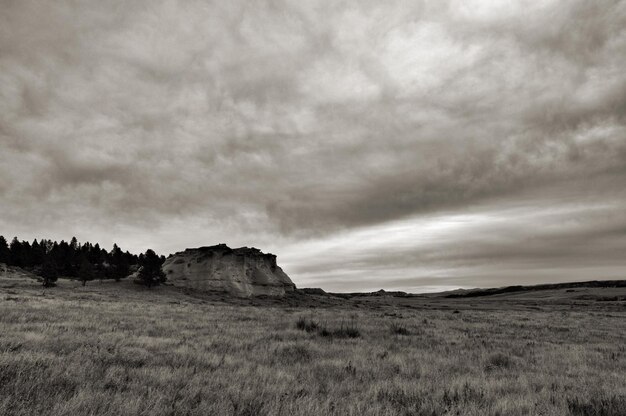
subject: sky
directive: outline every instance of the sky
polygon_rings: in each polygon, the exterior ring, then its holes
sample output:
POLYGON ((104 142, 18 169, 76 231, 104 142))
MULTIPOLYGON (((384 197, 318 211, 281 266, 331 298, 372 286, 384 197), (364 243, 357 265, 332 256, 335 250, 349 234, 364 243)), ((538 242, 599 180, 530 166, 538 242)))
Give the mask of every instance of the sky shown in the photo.
POLYGON ((86 240, 138 252, 151 248, 163 255, 203 245, 254 246, 278 255, 278 262, 299 287, 320 287, 330 291, 402 290, 412 292, 626 277, 626 1, 489 1, 485 0, 385 1, 193 1, 153 0, 67 1, 0 0, 0 233, 6 237, 86 240))

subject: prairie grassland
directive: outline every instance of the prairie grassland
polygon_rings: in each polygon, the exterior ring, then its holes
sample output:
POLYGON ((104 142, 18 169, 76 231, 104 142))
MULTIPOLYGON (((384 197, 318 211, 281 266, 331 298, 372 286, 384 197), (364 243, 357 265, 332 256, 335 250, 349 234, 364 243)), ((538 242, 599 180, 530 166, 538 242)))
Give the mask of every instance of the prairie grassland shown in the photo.
POLYGON ((626 415, 626 311, 545 310, 493 310, 384 307, 375 309, 351 306, 319 308, 238 305, 186 296, 168 287, 149 290, 124 282, 118 284, 93 282, 83 289, 77 282, 61 282, 59 287, 45 291, 26 279, 0 279, 0 415, 541 415, 626 415), (352 324, 358 332, 344 337, 341 330, 352 324))

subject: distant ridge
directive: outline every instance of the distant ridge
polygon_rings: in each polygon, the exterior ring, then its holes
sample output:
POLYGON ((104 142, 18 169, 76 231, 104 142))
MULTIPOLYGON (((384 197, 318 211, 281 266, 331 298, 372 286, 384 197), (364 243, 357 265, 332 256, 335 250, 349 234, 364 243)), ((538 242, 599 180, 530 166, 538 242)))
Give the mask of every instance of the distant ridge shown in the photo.
POLYGON ((358 297, 360 298, 369 297, 410 298, 419 297, 462 298, 481 297, 494 295, 547 290, 586 288, 597 288, 626 287, 626 280, 595 280, 591 281, 539 284, 537 285, 518 285, 495 288, 457 289, 451 291, 422 293, 409 293, 402 291, 387 291, 383 289, 371 292, 349 292, 343 293, 331 292, 327 292, 319 288, 299 288, 297 291, 304 294, 335 297, 347 299, 358 297))
POLYGON ((479 297, 518 292, 523 292, 549 290, 583 288, 599 288, 622 287, 626 287, 626 280, 596 280, 592 281, 574 282, 546 284, 542 284, 526 286, 518 285, 498 288, 480 289, 473 289, 457 291, 446 295, 447 298, 456 298, 479 297))

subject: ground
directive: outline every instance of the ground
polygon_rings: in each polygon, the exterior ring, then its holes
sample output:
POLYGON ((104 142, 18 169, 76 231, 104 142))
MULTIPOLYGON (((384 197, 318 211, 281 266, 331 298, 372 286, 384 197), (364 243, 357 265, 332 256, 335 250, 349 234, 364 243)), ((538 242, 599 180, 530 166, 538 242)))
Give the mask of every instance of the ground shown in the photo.
POLYGON ((45 290, 28 277, 0 277, 0 415, 463 415, 626 415, 626 288, 559 290, 468 299, 434 297, 396 298, 389 296, 352 297, 348 299, 306 296, 283 302, 266 299, 230 301, 226 298, 185 293, 169 286, 149 289, 127 282, 89 282, 85 288, 78 282, 61 280, 58 287, 45 290))

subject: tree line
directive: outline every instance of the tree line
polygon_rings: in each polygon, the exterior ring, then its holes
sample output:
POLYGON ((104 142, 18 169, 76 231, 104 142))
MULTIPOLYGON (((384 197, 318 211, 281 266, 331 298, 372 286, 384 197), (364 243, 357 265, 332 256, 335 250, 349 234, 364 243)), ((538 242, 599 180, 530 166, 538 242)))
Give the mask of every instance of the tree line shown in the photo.
POLYGON ((63 240, 59 242, 45 239, 38 240, 34 239, 32 243, 21 241, 15 236, 9 244, 4 237, 0 235, 0 263, 22 268, 42 277, 44 286, 48 287, 53 286, 59 277, 78 279, 82 281, 83 287, 89 280, 100 279, 111 279, 119 281, 138 270, 138 282, 150 287, 165 282, 165 276, 161 270, 161 265, 165 260, 165 256, 158 256, 153 250, 149 249, 144 253, 137 255, 122 250, 114 243, 112 250, 108 251, 100 247, 98 243, 94 245, 88 242, 80 244, 75 236, 68 242, 63 240))

